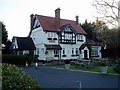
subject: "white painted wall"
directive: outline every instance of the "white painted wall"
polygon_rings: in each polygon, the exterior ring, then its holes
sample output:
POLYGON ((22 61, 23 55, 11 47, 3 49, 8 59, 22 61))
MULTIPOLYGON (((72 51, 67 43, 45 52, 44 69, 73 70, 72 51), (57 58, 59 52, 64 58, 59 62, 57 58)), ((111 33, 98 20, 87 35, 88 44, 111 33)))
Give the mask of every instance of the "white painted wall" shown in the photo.
MULTIPOLYGON (((58 59, 58 57, 54 57, 54 51, 55 50, 47 51, 50 53, 47 55, 45 55, 46 48, 45 48, 44 44, 58 44, 58 36, 57 33, 53 32, 44 32, 42 27, 40 27, 38 28, 33 30, 31 34, 31 37, 37 49, 38 47, 39 49, 39 55, 38 59, 43 60, 45 60, 47 56, 48 57, 53 57, 55 58, 53 59, 58 59), (57 40, 48 40, 49 36, 50 33, 54 33, 57 39, 57 40)), ((76 38, 76 44, 61 44, 59 45, 63 48, 65 48, 65 53, 67 56, 68 57, 64 57, 62 56, 63 54, 61 49, 61 59, 75 59, 79 58, 79 56, 71 56, 72 54, 72 48, 74 48, 74 55, 76 55, 76 48, 78 48, 78 52, 79 54, 79 49, 82 44, 85 43, 86 39, 87 38, 83 35, 82 34, 83 38, 83 39, 82 43, 81 41, 77 41, 77 35, 76 38)), ((83 58, 84 57, 84 53, 82 50, 83 53, 80 55, 80 58, 83 58)), ((88 50, 86 47, 85 50, 88 50)), ((88 55, 89 57, 89 52, 88 55)))
MULTIPOLYGON (((32 31, 32 32, 30 36, 32 39, 37 49, 39 49, 39 55, 38 59, 41 60, 46 60, 47 57, 53 57, 55 58, 53 59, 58 59, 58 57, 54 57, 54 51, 55 50, 48 50, 49 55, 48 53, 47 55, 45 54, 46 48, 44 44, 59 44, 58 42, 58 34, 56 32, 47 32, 43 31, 43 30, 42 26, 38 28, 33 30, 32 31), (48 40, 48 38, 51 38, 52 37, 52 39, 55 37, 56 39, 57 37, 57 40, 53 40, 48 40), (51 33, 55 35, 54 36, 51 36, 50 37, 51 33)), ((76 38, 76 44, 60 44, 61 47, 65 49, 65 55, 67 55, 67 57, 63 57, 62 54, 63 56, 63 50, 61 50, 61 59, 71 59, 84 58, 84 50, 87 50, 88 54, 87 52, 88 55, 87 55, 89 59, 89 51, 87 47, 86 47, 83 49, 81 55, 80 53, 79 50, 80 46, 84 43, 86 42, 86 36, 84 35, 82 35, 83 41, 77 41, 77 35, 76 38), (72 48, 74 48, 74 55, 76 55, 76 48, 78 48, 78 52, 79 56, 71 56, 72 54, 72 48)), ((36 53, 37 55, 37 50, 36 53)))
POLYGON ((85 58, 84 55, 84 51, 87 50, 87 56, 89 59, 89 50, 86 46, 82 51, 81 49, 80 59, 85 58))

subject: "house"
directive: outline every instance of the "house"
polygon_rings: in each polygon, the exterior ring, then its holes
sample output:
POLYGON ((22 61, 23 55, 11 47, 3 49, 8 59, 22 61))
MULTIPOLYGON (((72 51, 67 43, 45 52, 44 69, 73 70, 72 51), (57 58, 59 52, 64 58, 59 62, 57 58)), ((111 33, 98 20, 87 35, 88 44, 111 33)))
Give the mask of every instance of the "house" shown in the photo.
POLYGON ((98 42, 94 42, 96 41, 88 39, 87 38, 86 43, 89 47, 89 50, 91 50, 90 56, 92 57, 90 58, 97 58, 95 59, 100 58, 102 57, 101 52, 101 48, 102 50, 101 44, 98 42))
MULTIPOLYGON (((44 16, 35 14, 34 16, 32 13, 31 18, 31 29, 29 35, 29 37, 31 37, 36 47, 36 54, 39 55, 38 59, 41 60, 51 60, 49 59, 59 60, 64 59, 62 60, 69 59, 81 59, 85 58, 86 59, 90 58, 89 53, 90 53, 88 48, 85 44, 85 47, 84 45, 86 42, 86 32, 80 27, 79 22, 79 18, 80 17, 76 16, 76 21, 65 19, 61 19, 60 16, 60 8, 57 8, 55 11, 55 17, 44 16)), ((97 49, 99 48, 94 48, 97 49)))
MULTIPOLYGON (((88 45, 86 41, 86 35, 87 33, 80 27, 79 22, 79 18, 80 17, 76 16, 76 20, 61 19, 60 16, 60 8, 57 8, 55 11, 55 17, 46 16, 40 15, 35 14, 34 16, 33 13, 30 17, 31 23, 31 28, 28 37, 23 37, 25 38, 19 37, 14 37, 13 40, 13 49, 17 51, 18 55, 22 50, 22 53, 26 52, 30 50, 32 50, 34 51, 34 55, 38 55, 38 59, 41 60, 58 60, 75 59, 89 59, 90 57, 90 51, 88 45), (24 46, 19 46, 19 44, 22 45, 24 46), (26 41, 23 40, 26 39, 26 41), (24 43, 26 44, 21 44, 24 43)), ((100 53, 97 47, 94 47, 95 50, 96 48, 98 52, 93 52, 99 54, 100 53)), ((97 55, 98 58, 102 57, 100 56, 102 55, 97 55)))
POLYGON ((36 49, 34 44, 32 40, 32 38, 28 37, 13 37, 12 42, 13 53, 17 55, 23 55, 27 54, 34 55, 36 49))

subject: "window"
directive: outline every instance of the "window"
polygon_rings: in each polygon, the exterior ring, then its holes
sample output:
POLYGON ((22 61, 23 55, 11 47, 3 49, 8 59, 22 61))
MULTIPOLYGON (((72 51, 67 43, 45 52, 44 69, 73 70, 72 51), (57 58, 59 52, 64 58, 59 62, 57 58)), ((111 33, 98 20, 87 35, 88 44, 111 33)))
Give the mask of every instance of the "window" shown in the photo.
POLYGON ((39 52, 39 48, 36 48, 36 53, 38 56, 39 52))
POLYGON ((52 32, 48 32, 48 38, 56 38, 57 37, 56 33, 52 32))
POLYGON ((78 55, 78 48, 76 48, 76 55, 78 55))
POLYGON ((59 41, 60 43, 69 44, 75 44, 76 42, 76 35, 74 31, 70 25, 67 25, 64 29, 59 35, 59 41))
POLYGON ((92 56, 98 56, 98 48, 100 47, 96 46, 93 46, 92 49, 92 56))
POLYGON ((59 57, 58 52, 58 50, 54 50, 54 57, 59 57))
POLYGON ((63 47, 63 55, 65 55, 65 49, 63 47))
POLYGON ((51 39, 56 40, 57 40, 57 34, 53 32, 48 32, 48 36, 49 40, 53 40, 51 39))
POLYGON ((58 50, 54 50, 54 55, 58 55, 58 50))
POLYGON ((48 32, 48 38, 51 38, 50 32, 48 32))
POLYGON ((72 56, 74 53, 74 48, 72 48, 72 56))
POLYGON ((65 34, 65 39, 68 40, 72 40, 72 34, 65 34))
POLYGON ((80 41, 78 40, 83 41, 83 35, 77 35, 77 40, 80 41))

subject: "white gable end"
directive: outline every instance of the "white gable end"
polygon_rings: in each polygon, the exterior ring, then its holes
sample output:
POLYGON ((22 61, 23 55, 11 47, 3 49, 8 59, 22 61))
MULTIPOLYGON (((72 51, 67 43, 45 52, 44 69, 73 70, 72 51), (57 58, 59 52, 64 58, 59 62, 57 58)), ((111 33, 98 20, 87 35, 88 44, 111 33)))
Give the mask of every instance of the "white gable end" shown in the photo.
POLYGON ((41 25, 39 21, 37 16, 34 16, 34 19, 32 23, 32 29, 37 29, 35 28, 41 27, 41 25))
POLYGON ((36 17, 33 28, 39 27, 40 25, 39 20, 36 18, 38 17, 36 17))

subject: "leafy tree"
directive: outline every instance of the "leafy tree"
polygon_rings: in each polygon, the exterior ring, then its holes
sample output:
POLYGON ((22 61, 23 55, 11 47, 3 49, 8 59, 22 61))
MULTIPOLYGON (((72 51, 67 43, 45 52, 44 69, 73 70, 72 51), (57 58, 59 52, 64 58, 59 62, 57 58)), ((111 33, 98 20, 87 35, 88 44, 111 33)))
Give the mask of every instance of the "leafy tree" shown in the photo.
POLYGON ((83 29, 84 29, 87 34, 87 39, 93 40, 91 39, 93 39, 93 35, 94 29, 91 23, 88 23, 86 19, 85 22, 82 24, 80 24, 83 29))
POLYGON ((2 44, 5 44, 5 46, 8 38, 8 32, 6 30, 5 25, 1 22, 0 21, 1 27, 2 31, 1 29, 2 33, 2 44))
POLYGON ((106 43, 109 43, 110 39, 109 41, 111 35, 110 34, 112 33, 109 33, 109 29, 105 22, 102 21, 97 19, 96 21, 92 23, 94 29, 96 33, 96 38, 97 38, 99 42, 102 42, 100 43, 104 46, 108 44, 106 43))
POLYGON ((12 43, 9 39, 6 43, 5 49, 3 50, 2 51, 3 54, 11 54, 12 52, 12 43))

